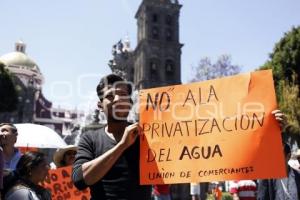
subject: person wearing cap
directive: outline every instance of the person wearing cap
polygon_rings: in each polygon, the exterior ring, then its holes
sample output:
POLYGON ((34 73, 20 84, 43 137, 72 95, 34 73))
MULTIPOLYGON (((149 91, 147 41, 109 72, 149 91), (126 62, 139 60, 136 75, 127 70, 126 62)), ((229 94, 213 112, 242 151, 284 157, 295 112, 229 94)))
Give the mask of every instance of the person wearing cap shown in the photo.
POLYGON ((151 200, 151 186, 147 185, 140 185, 139 181, 140 177, 139 170, 139 139, 138 139, 140 128, 138 123, 130 124, 127 120, 128 115, 132 105, 131 95, 132 91, 132 85, 125 81, 120 76, 113 74, 102 77, 96 89, 99 100, 98 107, 105 115, 107 120, 107 125, 97 130, 90 130, 82 134, 78 145, 78 149, 75 161, 73 166, 72 177, 74 184, 78 189, 82 190, 88 187, 90 187, 91 199, 112 200, 112 199, 133 200, 151 200))
POLYGON ((0 126, 0 146, 2 147, 3 151, 4 165, 4 169, 7 170, 15 170, 16 168, 16 166, 21 156, 21 154, 19 150, 14 146, 17 140, 18 133, 17 129, 13 124, 9 123, 1 123, 0 126))
MULTIPOLYGON (((61 148, 56 151, 53 156, 53 161, 55 165, 55 168, 63 167, 73 165, 73 164, 75 160, 75 156, 77 152, 77 146, 73 145, 69 145, 64 148, 61 148)), ((52 168, 54 168, 53 166, 52 168)))
POLYGON ((300 172, 294 169, 288 165, 288 162, 291 156, 291 150, 290 146, 286 143, 284 143, 283 146, 285 158, 287 173, 287 177, 282 179, 276 179, 260 180, 258 184, 258 192, 257 199, 260 200, 296 200, 300 199, 300 172))

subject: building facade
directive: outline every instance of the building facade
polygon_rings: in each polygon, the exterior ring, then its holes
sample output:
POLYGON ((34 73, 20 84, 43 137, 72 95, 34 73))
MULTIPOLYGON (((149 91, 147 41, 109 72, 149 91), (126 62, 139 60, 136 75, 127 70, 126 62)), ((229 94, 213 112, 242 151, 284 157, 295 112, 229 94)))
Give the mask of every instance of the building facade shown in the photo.
POLYGON ((113 59, 109 61, 109 65, 114 73, 121 75, 127 80, 133 82, 137 89, 151 88, 161 86, 172 85, 181 83, 181 51, 182 45, 179 40, 179 22, 180 10, 182 6, 177 0, 143 0, 136 13, 135 17, 137 21, 137 47, 133 50, 131 49, 129 40, 121 41, 114 45, 112 51, 113 59))
POLYGON ((19 40, 15 45, 15 51, 4 55, 0 57, 0 62, 2 62, 12 75, 13 80, 18 92, 18 101, 17 110, 13 112, 8 112, 0 113, 0 122, 23 123, 33 123, 48 126, 60 134, 70 134, 72 130, 76 125, 80 118, 84 117, 84 114, 75 110, 69 110, 58 108, 53 108, 52 102, 45 98, 42 92, 42 87, 44 82, 44 78, 38 66, 26 53, 26 44, 19 40))

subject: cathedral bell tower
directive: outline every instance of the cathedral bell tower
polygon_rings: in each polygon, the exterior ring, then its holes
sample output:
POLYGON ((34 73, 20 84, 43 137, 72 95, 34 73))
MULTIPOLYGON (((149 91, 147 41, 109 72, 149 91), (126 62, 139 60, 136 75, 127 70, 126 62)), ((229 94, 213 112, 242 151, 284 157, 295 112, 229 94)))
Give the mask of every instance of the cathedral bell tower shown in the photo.
POLYGON ((180 8, 182 7, 177 0, 143 0, 135 16, 137 20, 138 30, 137 34, 138 38, 137 46, 134 53, 135 54, 133 70, 134 74, 133 80, 138 89, 150 88, 154 87, 178 84, 181 83, 181 48, 183 46, 179 41, 179 22, 180 8))

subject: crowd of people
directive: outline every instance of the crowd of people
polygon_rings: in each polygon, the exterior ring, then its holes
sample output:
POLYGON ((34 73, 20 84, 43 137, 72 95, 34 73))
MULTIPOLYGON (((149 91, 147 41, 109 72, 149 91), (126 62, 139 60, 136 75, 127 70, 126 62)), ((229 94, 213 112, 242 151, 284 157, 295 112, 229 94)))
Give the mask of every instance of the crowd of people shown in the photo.
MULTIPOLYGON (((18 130, 13 124, 7 123, 0 124, 0 180, 1 198, 9 200, 46 200, 51 199, 51 194, 39 184, 45 179, 50 168, 54 169, 56 168, 73 165, 72 179, 75 186, 81 190, 86 188, 90 189, 91 199, 112 200, 120 199, 125 200, 173 200, 182 199, 180 193, 176 198, 172 189, 173 185, 156 185, 152 186, 139 184, 139 141, 137 139, 141 130, 137 122, 132 124, 127 122, 127 117, 132 104, 131 95, 132 91, 131 84, 126 83, 121 77, 111 74, 101 79, 96 89, 99 98, 98 107, 106 116, 107 122, 106 126, 98 130, 90 130, 84 133, 81 137, 78 146, 70 145, 63 149, 59 149, 54 153, 53 162, 49 164, 44 154, 40 152, 27 152, 22 155, 15 145, 18 135, 18 130)), ((284 144, 283 149, 286 160, 286 166, 288 177, 281 179, 255 180, 239 180, 230 182, 229 192, 234 200, 251 200, 255 199, 264 200, 295 200, 300 198, 300 175, 299 169, 291 168, 288 164, 291 154, 291 149, 288 144, 284 144)), ((201 188, 199 183, 191 184, 187 195, 190 199, 197 200, 201 199, 201 188)), ((218 182, 214 184, 211 193, 216 200, 222 199, 222 189, 218 182)), ((283 119, 283 114, 277 110, 272 113, 280 123, 283 119)), ((300 161, 300 150, 296 155, 300 161)))
MULTIPOLYGON (((35 200, 39 200, 41 199, 46 200, 51 199, 51 195, 48 191, 39 184, 46 179, 50 166, 43 152, 29 151, 22 155, 19 149, 14 146, 17 140, 18 132, 17 128, 12 123, 0 123, 0 169, 1 167, 0 179, 1 199, 14 200, 22 199, 35 200)), ((54 153, 52 167, 54 168, 72 165, 74 161, 78 146, 70 145, 62 149, 59 149, 54 153)))
MULTIPOLYGON (((233 200, 296 200, 300 199, 300 162, 294 168, 289 165, 289 161, 291 157, 291 147, 287 143, 283 143, 283 149, 287 173, 287 178, 277 179, 251 180, 245 180, 229 181, 229 186, 228 191, 231 196, 233 200)), ((222 188, 218 182, 212 182, 212 189, 211 193, 215 200, 219 200, 222 199, 222 188)), ((195 183, 191 183, 191 192, 192 200, 200 200, 201 193, 200 184, 195 183)), ((300 160, 300 151, 298 150, 295 155, 296 160, 300 160)), ((206 193, 206 191, 203 192, 206 193)))

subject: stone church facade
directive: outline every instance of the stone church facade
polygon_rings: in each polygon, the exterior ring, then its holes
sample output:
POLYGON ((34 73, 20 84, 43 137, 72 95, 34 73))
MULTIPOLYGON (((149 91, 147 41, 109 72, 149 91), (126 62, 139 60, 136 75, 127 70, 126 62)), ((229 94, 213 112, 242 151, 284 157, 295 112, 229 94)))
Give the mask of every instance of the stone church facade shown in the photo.
POLYGON ((109 65, 113 72, 122 76, 127 80, 133 82, 137 89, 153 88, 154 87, 179 84, 181 83, 181 51, 182 45, 179 40, 179 22, 180 10, 182 6, 177 0, 143 0, 138 9, 135 16, 137 23, 137 46, 133 51, 130 47, 130 43, 128 39, 121 41, 114 45, 112 51, 113 59, 109 61, 109 65))

